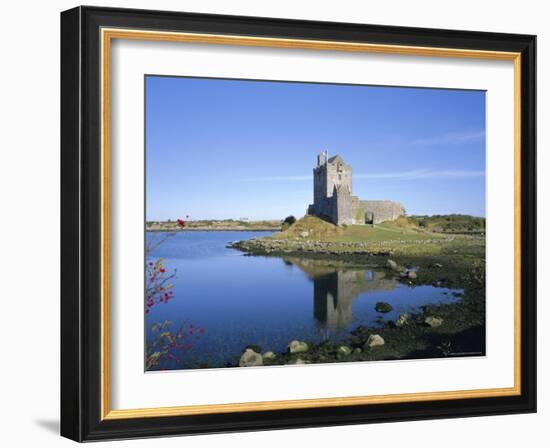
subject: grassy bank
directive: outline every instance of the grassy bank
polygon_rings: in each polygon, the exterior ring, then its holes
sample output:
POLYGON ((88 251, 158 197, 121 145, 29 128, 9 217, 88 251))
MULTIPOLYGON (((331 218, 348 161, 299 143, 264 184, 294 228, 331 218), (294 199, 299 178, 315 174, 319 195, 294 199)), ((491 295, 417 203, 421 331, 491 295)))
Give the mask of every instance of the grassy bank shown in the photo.
POLYGON ((397 264, 395 274, 413 267, 419 268, 412 284, 418 285, 427 284, 452 288, 463 288, 472 272, 485 271, 485 239, 479 236, 463 235, 444 235, 419 230, 414 227, 404 227, 403 222, 381 224, 373 227, 361 226, 338 227, 314 217, 308 216, 298 221, 287 231, 276 233, 268 237, 258 238, 232 243, 231 247, 241 250, 250 255, 285 257, 291 256, 332 261, 351 268, 358 267, 385 268, 389 257, 397 264))
POLYGON ((312 254, 349 257, 355 255, 428 256, 444 255, 458 253, 484 257, 485 240, 482 235, 445 234, 424 230, 405 219, 378 224, 373 226, 365 225, 337 226, 312 216, 306 216, 284 231, 276 233, 268 237, 251 239, 234 243, 232 247, 254 255, 282 255, 292 253, 308 256, 312 254))
POLYGON ((462 234, 481 234, 485 233, 485 219, 480 217, 476 217, 468 215, 454 214, 449 215, 417 216, 410 216, 406 218, 410 224, 420 229, 439 233, 462 234))

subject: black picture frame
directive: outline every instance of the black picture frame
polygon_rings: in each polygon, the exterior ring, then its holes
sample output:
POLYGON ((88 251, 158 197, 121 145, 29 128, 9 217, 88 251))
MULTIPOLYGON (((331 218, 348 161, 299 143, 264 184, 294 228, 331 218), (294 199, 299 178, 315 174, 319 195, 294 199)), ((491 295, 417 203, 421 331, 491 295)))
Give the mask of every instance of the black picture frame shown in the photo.
POLYGON ((61 13, 61 374, 61 435, 79 441, 305 427, 536 412, 536 88, 536 36, 526 35, 325 22, 92 7, 78 7, 61 13), (121 28, 324 41, 354 42, 424 47, 453 48, 521 53, 521 361, 521 394, 513 396, 277 410, 101 420, 101 261, 100 244, 101 232, 100 73, 100 31, 102 27, 121 28))

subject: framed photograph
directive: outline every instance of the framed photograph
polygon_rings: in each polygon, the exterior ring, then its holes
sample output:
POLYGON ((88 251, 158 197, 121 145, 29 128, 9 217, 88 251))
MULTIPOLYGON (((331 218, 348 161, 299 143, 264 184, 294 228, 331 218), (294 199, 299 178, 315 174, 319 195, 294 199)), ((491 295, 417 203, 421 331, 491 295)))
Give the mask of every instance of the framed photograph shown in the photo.
POLYGON ((61 434, 76 441, 536 412, 536 347, 535 36, 88 7, 79 7, 61 13, 62 327, 61 434))

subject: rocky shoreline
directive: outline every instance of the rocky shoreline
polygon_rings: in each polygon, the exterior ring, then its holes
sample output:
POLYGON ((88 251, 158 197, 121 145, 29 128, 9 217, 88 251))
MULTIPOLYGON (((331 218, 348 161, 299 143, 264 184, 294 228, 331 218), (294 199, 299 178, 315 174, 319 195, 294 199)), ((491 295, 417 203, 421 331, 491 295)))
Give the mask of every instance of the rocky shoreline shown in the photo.
MULTIPOLYGON (((338 343, 327 341, 317 344, 305 341, 291 340, 285 352, 262 351, 262 347, 250 345, 245 348, 239 360, 238 367, 249 367, 324 363, 436 358, 471 356, 485 356, 484 328, 480 323, 470 326, 453 323, 452 311, 453 305, 443 305, 444 309, 437 306, 427 307, 418 313, 413 314, 403 313, 394 321, 387 321, 378 327, 366 327, 360 326, 350 332, 349 338, 345 341, 338 343)), ((456 308, 462 310, 464 307, 457 304, 456 308)))
MULTIPOLYGON (((344 254, 365 255, 393 255, 394 251, 389 245, 395 245, 396 241, 358 242, 330 242, 305 240, 307 236, 302 239, 291 240, 287 239, 263 238, 254 238, 247 240, 232 242, 227 245, 227 247, 239 250, 251 255, 304 254, 311 254, 338 255, 344 254)), ((407 244, 424 245, 438 243, 438 244, 454 241, 455 237, 450 236, 445 238, 418 240, 400 240, 399 244, 403 245, 407 244)))
MULTIPOLYGON (((327 341, 319 343, 296 340, 289 341, 286 351, 276 353, 265 347, 250 345, 245 347, 236 366, 245 367, 344 362, 437 358, 485 355, 485 278, 484 269, 466 269, 455 273, 455 278, 444 278, 433 282, 433 272, 441 272, 443 277, 447 277, 448 272, 442 263, 430 263, 428 268, 417 270, 411 270, 391 259, 386 259, 385 268, 400 281, 413 287, 422 283, 429 283, 440 286, 462 282, 464 294, 456 294, 457 299, 455 303, 422 305, 416 313, 401 313, 393 320, 382 320, 375 326, 360 326, 350 331, 349 336, 340 342, 327 341)), ((392 311, 392 304, 384 302, 376 302, 373 312, 384 314, 392 311)))

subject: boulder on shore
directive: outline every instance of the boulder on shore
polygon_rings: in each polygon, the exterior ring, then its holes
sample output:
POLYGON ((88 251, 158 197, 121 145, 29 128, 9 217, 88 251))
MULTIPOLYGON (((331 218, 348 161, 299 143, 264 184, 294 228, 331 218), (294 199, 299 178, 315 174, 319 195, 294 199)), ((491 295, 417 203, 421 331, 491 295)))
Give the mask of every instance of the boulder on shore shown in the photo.
POLYGON ((263 359, 266 360, 272 360, 276 358, 276 354, 274 352, 270 351, 267 352, 263 354, 263 359))
POLYGON ((404 314, 400 314, 398 318, 395 323, 395 324, 397 327, 401 327, 407 324, 409 320, 409 315, 406 313, 402 313, 404 314))
POLYGON ((378 302, 375 304, 375 308, 376 312, 383 313, 387 313, 393 310, 393 309, 392 305, 386 302, 378 302))
POLYGON ((398 270, 398 264, 394 261, 390 259, 388 259, 386 263, 386 267, 390 269, 395 271, 398 270))
POLYGON ((371 334, 368 339, 364 346, 365 349, 372 348, 378 346, 383 346, 385 343, 384 339, 379 335, 377 334, 371 334))
POLYGON ((340 346, 337 351, 338 354, 342 356, 348 356, 352 353, 352 349, 350 347, 346 346, 340 346))
POLYGON ((241 357, 239 363, 239 367, 244 367, 263 366, 263 359, 262 355, 249 348, 247 348, 241 357))
POLYGON ((307 343, 301 341, 295 340, 294 340, 289 343, 288 348, 290 353, 300 353, 307 352, 309 348, 307 343))
POLYGON ((410 279, 416 279, 417 277, 417 273, 414 271, 408 271, 407 273, 407 277, 410 279))
POLYGON ((424 323, 431 327, 432 328, 436 328, 441 326, 443 322, 443 320, 444 319, 431 316, 429 316, 425 318, 424 323))

